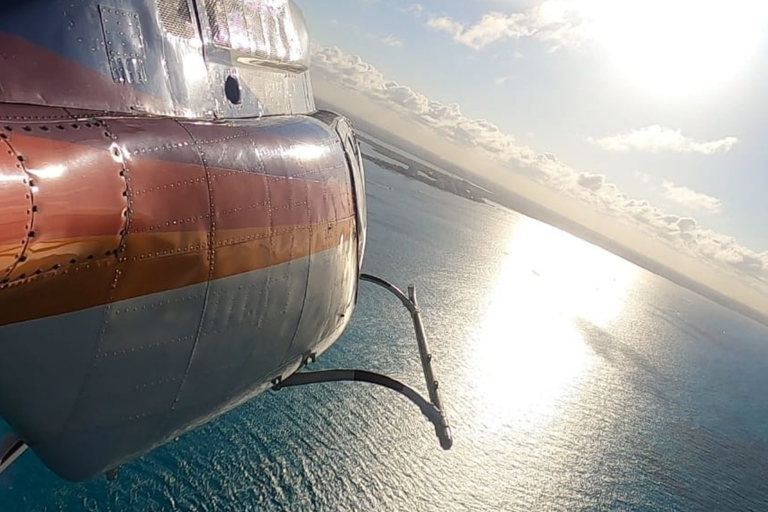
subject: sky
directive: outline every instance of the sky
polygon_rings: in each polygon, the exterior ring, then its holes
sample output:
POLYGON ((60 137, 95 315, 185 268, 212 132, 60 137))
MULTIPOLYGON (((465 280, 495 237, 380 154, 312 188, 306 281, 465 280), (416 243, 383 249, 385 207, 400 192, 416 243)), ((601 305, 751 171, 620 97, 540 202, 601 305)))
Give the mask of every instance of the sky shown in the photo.
POLYGON ((763 131, 768 113, 768 4, 756 0, 426 0, 419 2, 408 0, 297 0, 305 15, 313 42, 313 80, 335 83, 339 99, 349 93, 391 111, 432 130, 438 138, 500 162, 502 172, 518 175, 611 217, 635 224, 641 232, 730 276, 768 292, 768 174, 765 170, 768 153, 763 131))

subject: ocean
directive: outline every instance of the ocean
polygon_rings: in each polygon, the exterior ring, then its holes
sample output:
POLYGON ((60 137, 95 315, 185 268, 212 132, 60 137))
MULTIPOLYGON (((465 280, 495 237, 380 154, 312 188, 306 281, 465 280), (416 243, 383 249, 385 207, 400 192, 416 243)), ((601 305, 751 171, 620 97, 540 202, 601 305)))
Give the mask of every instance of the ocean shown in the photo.
MULTIPOLYGON (((768 511, 768 329, 557 229, 497 207, 469 202, 367 163, 370 224, 366 270, 403 286, 415 282, 455 442, 453 450, 441 451, 432 426, 400 395, 364 384, 335 384, 268 392, 214 422, 122 468, 116 483, 100 479, 80 485, 60 481, 28 453, 0 481, 0 511, 312 511, 768 511)), ((320 358, 315 368, 352 367, 388 373, 421 390, 425 389, 409 316, 393 298, 364 283, 353 322, 341 340, 320 358)))

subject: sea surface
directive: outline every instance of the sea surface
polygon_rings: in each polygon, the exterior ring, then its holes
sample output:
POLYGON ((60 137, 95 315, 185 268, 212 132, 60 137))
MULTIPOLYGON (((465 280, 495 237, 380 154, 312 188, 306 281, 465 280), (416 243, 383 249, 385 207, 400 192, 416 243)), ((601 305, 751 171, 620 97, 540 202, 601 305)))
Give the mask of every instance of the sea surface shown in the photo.
MULTIPOLYGON (((452 451, 442 452, 430 424, 400 395, 364 384, 324 385, 266 393, 216 421, 122 468, 117 483, 101 479, 78 485, 62 482, 29 453, 0 480, 0 511, 295 511, 314 510, 337 511, 768 511, 768 329, 559 230, 502 209, 470 202, 368 164, 370 231, 366 270, 403 286, 415 282, 455 440, 452 451)), ((353 367, 385 372, 423 390, 424 385, 408 315, 394 299, 365 284, 355 317, 344 337, 318 361, 316 368, 353 367)))

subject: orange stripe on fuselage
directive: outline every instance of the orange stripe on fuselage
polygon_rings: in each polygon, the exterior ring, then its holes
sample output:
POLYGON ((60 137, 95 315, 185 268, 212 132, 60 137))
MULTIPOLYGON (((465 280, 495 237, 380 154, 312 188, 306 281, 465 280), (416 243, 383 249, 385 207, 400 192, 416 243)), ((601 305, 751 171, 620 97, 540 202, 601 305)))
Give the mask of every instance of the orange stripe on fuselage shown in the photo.
MULTIPOLYGON (((201 240, 207 233, 170 233, 134 234, 120 259, 114 257, 97 261, 84 261, 0 287, 0 326, 73 312, 118 301, 206 282, 209 273, 208 248, 204 245, 191 244, 190 240, 201 240)), ((336 247, 344 240, 355 237, 355 219, 351 217, 338 222, 280 228, 254 228, 239 230, 222 230, 219 234, 213 269, 213 279, 221 279, 277 265, 336 247)), ((62 248, 70 244, 98 244, 98 239, 61 241, 62 248)))
MULTIPOLYGON (((284 150, 296 141, 282 142, 273 135, 257 134, 242 140, 223 136, 239 131, 225 126, 188 128, 199 135, 223 135, 197 144, 180 124, 170 119, 115 119, 102 122, 83 123, 75 130, 31 121, 4 131, 11 153, 1 163, 16 180, 29 176, 31 197, 29 231, 15 219, 11 228, 0 222, 0 260, 13 270, 5 279, 0 268, 0 325, 71 312, 144 295, 166 291, 284 263, 333 247, 356 234, 349 173, 339 146, 325 144, 325 157, 299 159, 284 150)), ((19 189, 5 194, 20 197, 13 209, 24 207, 19 189)), ((9 213, 0 208, 4 219, 10 219, 9 213)))

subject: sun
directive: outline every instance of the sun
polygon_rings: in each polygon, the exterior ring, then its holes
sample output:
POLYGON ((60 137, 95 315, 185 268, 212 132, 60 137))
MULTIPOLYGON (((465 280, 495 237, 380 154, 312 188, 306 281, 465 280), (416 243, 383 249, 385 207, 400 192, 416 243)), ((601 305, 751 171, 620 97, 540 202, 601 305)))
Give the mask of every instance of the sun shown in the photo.
POLYGON ((579 2, 579 10, 589 37, 597 41, 606 51, 619 75, 633 85, 648 92, 669 95, 694 95, 714 90, 730 80, 745 67, 758 50, 765 33, 768 17, 768 3, 764 0, 584 0, 579 2))

